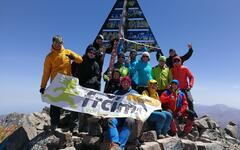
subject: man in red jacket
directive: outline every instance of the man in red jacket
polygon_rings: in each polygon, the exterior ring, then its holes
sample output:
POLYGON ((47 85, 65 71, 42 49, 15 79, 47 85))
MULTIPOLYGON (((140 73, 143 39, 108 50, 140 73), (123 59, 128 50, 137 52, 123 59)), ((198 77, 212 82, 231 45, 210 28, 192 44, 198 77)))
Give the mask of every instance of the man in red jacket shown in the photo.
POLYGON ((168 90, 164 91, 160 97, 160 101, 161 99, 163 109, 168 111, 172 113, 173 115, 173 119, 171 125, 170 124, 171 129, 171 133, 174 135, 177 133, 179 133, 179 137, 182 137, 187 135, 192 129, 192 127, 194 119, 194 112, 188 109, 188 102, 187 102, 185 94, 179 89, 179 84, 178 80, 172 80, 168 90), (183 131, 179 130, 177 126, 177 125, 180 119, 181 121, 182 119, 186 119, 185 124, 183 131))
POLYGON ((174 79, 175 79, 179 81, 179 87, 182 92, 184 92, 187 98, 188 104, 189 109, 194 112, 194 114, 196 118, 197 116, 197 115, 195 111, 194 111, 193 100, 192 96, 190 91, 193 86, 194 82, 194 77, 191 72, 187 67, 182 65, 182 61, 180 57, 178 56, 177 56, 173 58, 173 68, 171 69, 172 73, 173 80, 174 79))

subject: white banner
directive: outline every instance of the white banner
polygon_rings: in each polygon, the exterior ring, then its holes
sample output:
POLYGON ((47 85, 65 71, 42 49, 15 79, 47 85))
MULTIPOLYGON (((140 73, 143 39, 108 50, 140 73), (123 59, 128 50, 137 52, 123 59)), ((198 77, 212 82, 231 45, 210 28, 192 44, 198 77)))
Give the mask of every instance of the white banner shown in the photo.
POLYGON ((57 75, 50 85, 50 86, 46 88, 45 92, 42 96, 42 101, 52 105, 60 107, 67 110, 85 113, 90 114, 95 116, 99 116, 107 118, 116 117, 129 117, 140 120, 145 121, 150 115, 154 110, 161 110, 161 105, 160 101, 149 97, 137 94, 133 94, 129 93, 125 95, 120 95, 122 96, 111 94, 102 93, 95 90, 82 87, 79 84, 78 79, 71 76, 61 75, 63 74, 57 74, 57 75))

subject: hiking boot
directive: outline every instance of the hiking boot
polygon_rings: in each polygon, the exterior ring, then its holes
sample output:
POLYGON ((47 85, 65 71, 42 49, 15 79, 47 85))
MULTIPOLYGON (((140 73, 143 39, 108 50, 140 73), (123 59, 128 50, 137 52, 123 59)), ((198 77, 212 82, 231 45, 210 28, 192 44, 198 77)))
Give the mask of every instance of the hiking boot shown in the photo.
POLYGON ((161 139, 165 138, 165 136, 161 134, 159 134, 158 136, 157 134, 157 139, 161 139))
POLYGON ((167 134, 166 133, 165 138, 170 138, 171 136, 167 134))
POLYGON ((116 143, 112 142, 111 144, 110 142, 109 149, 110 150, 121 150, 119 145, 116 143))
POLYGON ((51 125, 49 129, 51 131, 55 131, 57 129, 57 125, 51 125))

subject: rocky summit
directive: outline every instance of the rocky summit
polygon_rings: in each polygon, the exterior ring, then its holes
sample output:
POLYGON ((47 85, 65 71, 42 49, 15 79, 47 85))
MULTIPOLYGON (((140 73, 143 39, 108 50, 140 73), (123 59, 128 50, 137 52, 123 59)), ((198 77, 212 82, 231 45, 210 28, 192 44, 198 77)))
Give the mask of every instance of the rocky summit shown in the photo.
MULTIPOLYGON (((66 150, 108 150, 109 144, 108 133, 102 119, 92 117, 88 119, 83 132, 70 132, 69 127, 69 112, 62 112, 61 121, 59 127, 54 131, 49 130, 50 125, 49 108, 44 108, 41 112, 37 112, 30 114, 23 114, 13 113, 5 116, 0 122, 0 150, 55 150, 59 149, 66 150)), ((156 133, 149 128, 148 125, 144 124, 142 133, 140 139, 141 142, 136 142, 135 134, 137 134, 137 126, 134 130, 131 137, 128 142, 126 149, 131 150, 139 149, 142 150, 240 150, 240 142, 238 138, 238 129, 235 123, 231 122, 223 129, 219 126, 217 122, 210 118, 209 116, 205 115, 194 121, 194 125, 190 134, 182 138, 177 137, 177 136, 158 139, 156 133)))

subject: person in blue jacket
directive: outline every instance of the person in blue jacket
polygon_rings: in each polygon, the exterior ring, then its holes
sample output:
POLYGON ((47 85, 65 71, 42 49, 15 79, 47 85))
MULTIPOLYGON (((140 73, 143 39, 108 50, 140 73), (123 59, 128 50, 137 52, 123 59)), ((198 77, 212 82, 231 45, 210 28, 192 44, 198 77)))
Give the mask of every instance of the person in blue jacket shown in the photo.
MULTIPOLYGON (((110 150, 113 149, 124 149, 133 128, 135 121, 133 118, 112 118, 108 119, 108 124, 109 130, 108 128, 110 140, 111 142, 109 148, 110 150), (118 129, 120 128, 121 130, 118 129)), ((130 93, 137 93, 135 90, 131 89, 131 80, 128 76, 121 78, 121 89, 116 91, 114 94, 117 95, 124 95, 130 93)))
POLYGON ((137 87, 138 77, 136 69, 136 65, 138 62, 137 58, 136 60, 137 52, 135 49, 132 49, 130 52, 129 59, 126 63, 126 64, 128 67, 129 71, 129 75, 132 81, 131 87, 132 87, 135 91, 137 87))
POLYGON ((150 54, 147 52, 143 52, 141 58, 141 59, 136 65, 136 69, 138 77, 137 88, 138 93, 142 93, 146 88, 149 80, 152 79, 152 68, 149 62, 150 60, 150 54))

